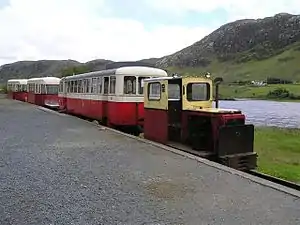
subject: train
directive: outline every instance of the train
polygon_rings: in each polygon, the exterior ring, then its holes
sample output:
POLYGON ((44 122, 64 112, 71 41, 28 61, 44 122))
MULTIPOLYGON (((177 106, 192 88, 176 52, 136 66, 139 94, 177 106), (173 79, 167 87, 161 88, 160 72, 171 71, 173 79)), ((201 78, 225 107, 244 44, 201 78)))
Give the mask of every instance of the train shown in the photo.
POLYGON ((61 79, 56 77, 42 77, 40 78, 34 78, 28 79, 27 84, 27 90, 28 94, 27 101, 30 103, 41 106, 52 108, 58 108, 59 104, 59 100, 58 95, 59 84, 61 79))
POLYGON ((136 135, 143 134, 143 138, 179 149, 242 171, 249 171, 257 168, 257 154, 254 150, 254 124, 246 124, 246 116, 238 109, 222 109, 218 107, 218 96, 219 84, 224 80, 219 77, 212 79, 210 74, 195 76, 170 75, 165 70, 148 66, 140 66, 134 65, 128 66, 124 65, 117 68, 112 68, 60 78, 32 78, 27 81, 28 102, 38 105, 47 106, 52 105, 60 112, 75 115, 91 120, 96 120, 109 127, 126 131, 136 135), (56 87, 50 92, 49 86, 56 87), (215 99, 216 107, 213 105, 215 99))
POLYGON ((7 90, 8 96, 9 98, 17 100, 26 102, 27 100, 28 93, 27 90, 27 79, 11 79, 7 81, 7 90))
POLYGON ((126 66, 124 67, 114 68, 105 70, 70 76, 61 79, 58 97, 59 95, 59 110, 67 113, 76 115, 90 119, 97 120, 104 125, 128 131, 137 134, 142 130, 144 114, 143 99, 144 101, 143 88, 143 81, 148 78, 155 77, 163 77, 168 75, 164 70, 151 67, 141 66, 126 66))

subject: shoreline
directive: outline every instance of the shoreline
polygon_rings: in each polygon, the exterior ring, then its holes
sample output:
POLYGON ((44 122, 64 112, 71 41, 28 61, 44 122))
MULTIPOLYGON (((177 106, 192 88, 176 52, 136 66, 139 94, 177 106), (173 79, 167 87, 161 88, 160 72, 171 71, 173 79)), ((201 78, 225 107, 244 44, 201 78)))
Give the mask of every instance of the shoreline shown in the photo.
POLYGON ((284 102, 300 103, 300 100, 284 99, 280 99, 264 98, 254 98, 250 97, 246 98, 248 97, 238 98, 238 97, 236 98, 219 98, 219 101, 251 101, 256 100, 267 101, 284 102))

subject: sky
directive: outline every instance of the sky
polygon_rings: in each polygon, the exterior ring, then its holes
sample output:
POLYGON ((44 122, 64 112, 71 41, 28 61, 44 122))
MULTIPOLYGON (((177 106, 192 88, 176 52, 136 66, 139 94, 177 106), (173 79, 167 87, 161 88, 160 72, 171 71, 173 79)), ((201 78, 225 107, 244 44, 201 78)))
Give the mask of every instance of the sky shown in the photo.
POLYGON ((249 1, 233 0, 109 0, 0 0, 0 65, 22 60, 59 59, 71 59, 83 62, 95 59, 107 59, 116 61, 123 60, 136 60, 154 57, 160 57, 171 54, 188 46, 199 40, 224 24, 239 19, 257 19, 283 12, 294 14, 300 14, 300 0, 253 0, 249 1))

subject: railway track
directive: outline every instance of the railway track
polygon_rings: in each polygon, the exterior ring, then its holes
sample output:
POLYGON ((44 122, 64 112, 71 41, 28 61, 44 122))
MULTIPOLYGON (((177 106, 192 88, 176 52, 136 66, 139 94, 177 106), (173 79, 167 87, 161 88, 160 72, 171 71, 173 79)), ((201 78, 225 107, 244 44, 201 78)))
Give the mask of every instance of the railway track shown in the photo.
MULTIPOLYGON (((272 182, 295 190, 300 191, 300 184, 299 184, 292 182, 279 178, 269 175, 256 171, 252 170, 251 171, 247 171, 246 173, 272 182)), ((209 157, 210 156, 206 153, 202 153, 194 150, 188 149, 183 146, 181 146, 170 144, 166 146, 168 146, 187 153, 200 157, 208 159, 209 157)), ((91 122, 91 120, 77 116, 75 117, 91 122)), ((51 108, 47 107, 47 108, 57 112, 59 110, 51 108)), ((122 130, 118 130, 124 133, 129 133, 122 130)))
POLYGON ((292 182, 279 178, 262 173, 261 173, 257 171, 250 171, 246 172, 257 177, 259 177, 272 182, 275 183, 291 188, 295 190, 300 191, 300 184, 299 184, 292 182))

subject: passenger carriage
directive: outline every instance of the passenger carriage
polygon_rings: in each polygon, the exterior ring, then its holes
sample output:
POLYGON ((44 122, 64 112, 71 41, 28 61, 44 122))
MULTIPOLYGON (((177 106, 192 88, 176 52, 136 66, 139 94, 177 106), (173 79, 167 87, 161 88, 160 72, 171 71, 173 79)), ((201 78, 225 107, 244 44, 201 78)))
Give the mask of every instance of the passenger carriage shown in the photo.
POLYGON ((60 78, 54 77, 43 77, 39 78, 33 78, 29 79, 27 83, 28 95, 28 102, 34 104, 41 106, 44 106, 54 108, 58 108, 59 104, 58 99, 58 93, 60 78))
POLYGON ((59 104, 60 110, 100 121, 108 126, 129 127, 136 127, 143 126, 144 110, 143 103, 144 99, 143 92, 143 80, 147 78, 156 77, 167 76, 166 71, 156 68, 141 66, 125 66, 123 67, 93 72, 66 77, 61 79, 59 93, 59 104))
MULTIPOLYGON (((145 79, 144 108, 145 106, 144 137, 147 139, 184 149, 189 152, 195 153, 203 157, 218 161, 228 166, 242 170, 249 170, 256 168, 256 154, 253 150, 254 133, 254 129, 253 125, 245 125, 245 116, 240 110, 213 108, 213 81, 208 77, 204 76, 202 77, 164 77, 149 79, 145 79)), ((220 78, 215 81, 220 81, 220 78)))
POLYGON ((14 99, 26 102, 27 100, 27 79, 11 79, 7 81, 7 88, 8 98, 14 99))

